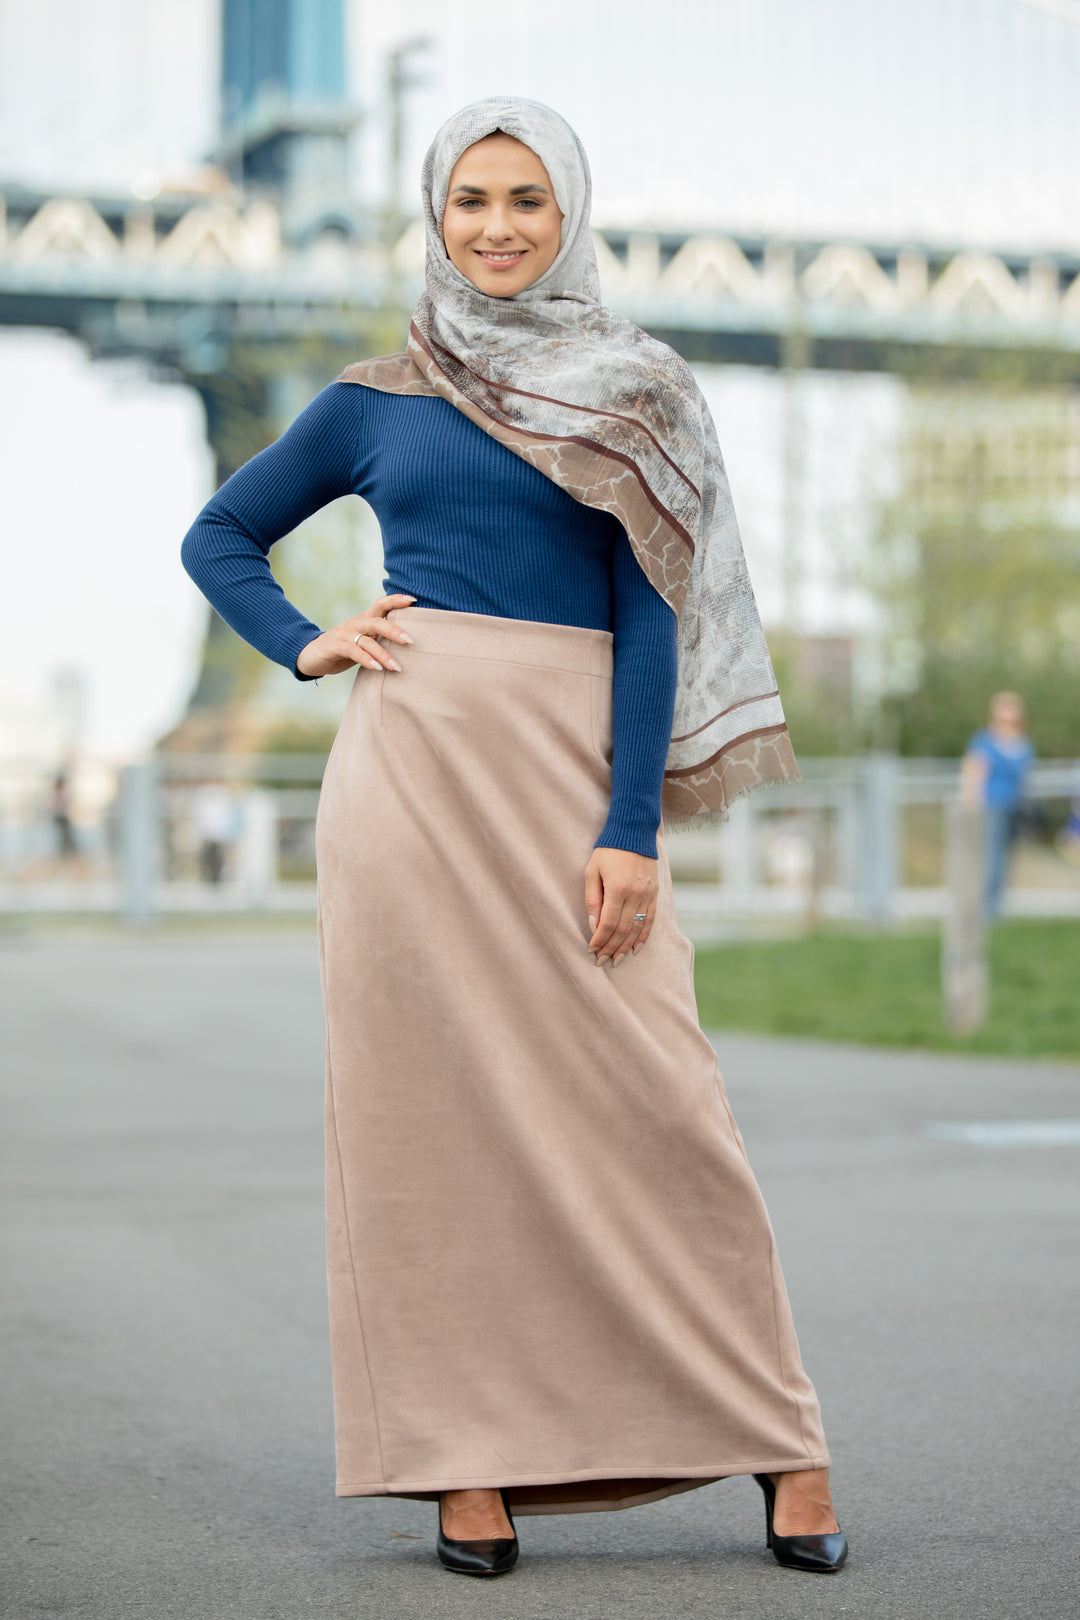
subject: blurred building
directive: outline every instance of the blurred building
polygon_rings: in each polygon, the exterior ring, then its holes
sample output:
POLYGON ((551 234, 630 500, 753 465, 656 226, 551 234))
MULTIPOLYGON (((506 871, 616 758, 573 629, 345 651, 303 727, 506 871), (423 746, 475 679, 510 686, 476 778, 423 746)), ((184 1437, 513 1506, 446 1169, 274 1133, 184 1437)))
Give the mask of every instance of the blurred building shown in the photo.
POLYGON ((279 209, 287 240, 303 247, 327 234, 350 239, 361 229, 361 217, 348 172, 348 138, 360 115, 346 102, 343 0, 222 0, 222 138, 218 157, 239 185, 271 194, 279 209))
MULTIPOLYGON (((1080 252, 1039 226, 1013 232, 1016 212, 981 233, 955 210, 942 228, 872 229, 870 202, 883 190, 873 142, 886 138, 899 161, 938 117, 964 128, 977 111, 964 75, 980 50, 998 66, 971 82, 999 110, 986 88, 1014 81, 1006 48, 1021 22, 996 0, 997 20, 968 0, 968 22, 909 60, 888 49, 874 8, 828 5, 813 13, 814 71, 792 29, 779 42, 755 7, 725 18, 706 7, 655 38, 661 56, 681 41, 687 72, 701 72, 719 38, 742 64, 736 94, 771 98, 776 118, 750 120, 741 184, 757 163, 786 177, 782 215, 739 212, 730 189, 696 186, 718 215, 685 230, 632 160, 641 138, 657 147, 659 124, 687 139, 669 74, 646 119, 606 123, 643 198, 596 236, 605 298, 692 361, 768 370, 784 379, 782 566, 788 627, 852 625, 857 614, 799 613, 800 588, 813 568, 804 494, 812 452, 802 385, 808 372, 983 379, 978 389, 953 388, 940 412, 930 387, 914 381, 904 489, 891 516, 890 556, 875 585, 908 687, 929 668, 927 625, 912 606, 912 579, 922 579, 920 602, 948 603, 950 537, 962 528, 981 558, 994 552, 993 522, 1009 524, 1013 557, 1057 554, 1067 583, 1074 556, 1066 522, 1048 514, 1044 491, 1073 453, 1069 428, 1056 451, 1046 417, 1056 379, 1074 389, 1080 376, 1080 252), (849 64, 861 60, 876 103, 858 133, 871 185, 852 228, 827 224, 823 177, 853 175, 849 64), (829 118, 803 117, 804 146, 791 151, 789 134, 832 76, 836 148, 813 148, 829 118), (1000 493, 959 506, 951 493, 990 470, 1000 493), (989 384, 1011 370, 1026 384, 1026 404, 989 384), (770 161, 770 139, 786 141, 791 163, 770 161)), ((134 357, 150 374, 189 385, 201 399, 220 480, 261 449, 346 360, 399 347, 423 262, 422 228, 401 232, 402 92, 416 81, 406 69, 418 8, 365 8, 363 58, 380 176, 365 175, 366 215, 347 167, 351 132, 359 120, 347 92, 344 0, 112 0, 102 8, 57 0, 63 28, 41 22, 54 8, 12 6, 22 19, 8 55, 38 58, 35 94, 18 101, 16 70, 6 76, 9 128, 29 121, 46 75, 85 147, 116 110, 126 118, 123 165, 111 193, 70 191, 33 162, 2 187, 6 227, 0 238, 0 322, 72 333, 94 358, 134 357), (216 162, 171 187, 166 146, 140 147, 149 111, 198 32, 203 68, 220 46, 220 120, 210 135, 212 95, 189 74, 177 103, 203 102, 199 135, 168 150, 214 153, 216 162)), ((212 614, 187 716, 172 746, 252 749, 264 732, 270 700, 287 708, 288 673, 271 671, 212 614)), ((775 646, 801 752, 837 752, 854 745, 850 644, 843 638, 797 638, 790 630, 775 646)), ((461 88, 506 61, 510 28, 521 48, 546 28, 541 12, 478 4, 430 10, 447 36, 436 84, 461 88)), ((334 622, 322 583, 355 578, 356 534, 334 528, 337 515, 323 514, 274 563, 318 622, 334 622)), ((1018 81, 1016 107, 1062 107, 1017 170, 1030 194, 1059 161, 1070 58, 1042 46, 1018 81)), ((1005 646, 1003 624, 1030 664, 1066 623, 1071 597, 1058 588, 1046 615, 952 611, 942 645, 1005 646)), ((965 139, 994 186, 1006 179, 1010 120, 995 111, 965 139)), ((559 60, 550 99, 611 94, 559 60)), ((951 139, 933 151, 933 171, 969 194, 951 139)), ((701 125, 688 175, 704 151, 723 150, 716 127, 701 125)), ((582 11, 583 38, 603 26, 597 6, 582 11)), ((980 569, 984 580, 1008 578, 995 562, 980 569)), ((1033 601, 1026 584, 1010 600, 1033 601)))

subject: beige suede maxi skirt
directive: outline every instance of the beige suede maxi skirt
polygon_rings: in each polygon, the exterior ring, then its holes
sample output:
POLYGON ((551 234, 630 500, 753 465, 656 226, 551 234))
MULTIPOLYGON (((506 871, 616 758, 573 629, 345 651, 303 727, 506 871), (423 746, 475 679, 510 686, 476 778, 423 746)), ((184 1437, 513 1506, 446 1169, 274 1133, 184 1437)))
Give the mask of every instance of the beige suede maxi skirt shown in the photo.
POLYGON ((444 1488, 503 1487, 517 1514, 607 1510, 649 1501, 729 1475, 815 1468, 828 1463, 816 1396, 802 1366, 769 1221, 695 1010, 691 946, 676 927, 670 874, 661 845, 657 921, 646 948, 617 967, 595 967, 583 905, 583 872, 607 813, 610 789, 612 636, 604 632, 415 607, 396 614, 415 644, 393 649, 402 673, 359 672, 328 764, 318 818, 320 936, 328 1035, 327 1136, 328 1261, 339 1495, 433 1497, 444 1488))

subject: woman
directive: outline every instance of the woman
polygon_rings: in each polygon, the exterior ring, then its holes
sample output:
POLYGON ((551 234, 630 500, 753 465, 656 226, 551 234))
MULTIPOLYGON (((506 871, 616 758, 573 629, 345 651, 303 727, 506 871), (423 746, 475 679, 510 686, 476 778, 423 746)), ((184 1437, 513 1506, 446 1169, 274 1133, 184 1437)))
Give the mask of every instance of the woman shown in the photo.
POLYGON ((1003 690, 990 699, 988 725, 976 732, 968 745, 962 764, 961 791, 963 801, 971 807, 982 806, 984 823, 984 904, 987 917, 994 918, 1000 914, 1011 847, 1016 836, 1026 780, 1035 752, 1026 732, 1027 716, 1023 700, 1015 693, 1003 690))
POLYGON ((439 1557, 461 1573, 494 1574, 512 1568, 518 1547, 510 1515, 626 1508, 736 1473, 754 1473, 766 1494, 768 1541, 782 1564, 834 1571, 847 1553, 830 1504, 825 1446, 815 1394, 801 1367, 770 1228, 693 1004, 692 949, 677 929, 660 823, 715 816, 736 794, 796 774, 711 423, 693 378, 678 356, 599 304, 585 155, 569 126, 539 103, 499 97, 465 109, 440 130, 424 164, 428 288, 415 313, 406 354, 354 365, 211 501, 185 543, 185 563, 222 615, 259 648, 308 679, 359 667, 324 782, 318 830, 321 953, 328 1026, 328 1243, 339 1493, 440 1500, 439 1557), (270 545, 323 503, 353 490, 369 500, 383 525, 388 593, 364 613, 324 633, 285 602, 265 562, 270 545))

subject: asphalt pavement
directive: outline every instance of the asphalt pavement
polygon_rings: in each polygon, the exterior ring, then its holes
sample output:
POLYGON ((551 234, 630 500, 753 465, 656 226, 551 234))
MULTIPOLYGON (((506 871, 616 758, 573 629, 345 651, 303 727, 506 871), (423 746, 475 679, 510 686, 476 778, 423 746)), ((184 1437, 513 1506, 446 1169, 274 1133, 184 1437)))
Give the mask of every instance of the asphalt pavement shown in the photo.
POLYGON ((757 1620, 846 1615, 862 1620, 992 1616, 1068 1620, 1080 1615, 1076 1460, 1080 1335, 1080 1144, 987 1145, 928 1134, 929 1127, 970 1122, 1080 1119, 1080 1067, 906 1054, 726 1035, 716 1039, 731 1098, 774 1218, 806 1364, 820 1391, 834 1462, 834 1495, 853 1553, 838 1577, 783 1571, 764 1551, 761 1495, 749 1480, 730 1480, 643 1509, 521 1521, 522 1558, 514 1575, 488 1584, 444 1573, 434 1560, 432 1505, 334 1498, 321 1219, 322 1027, 313 937, 11 939, 0 952, 4 1129, 2 1348, 4 1562, 0 1611, 14 1620, 308 1620, 443 1620, 466 1615, 524 1620, 757 1620))

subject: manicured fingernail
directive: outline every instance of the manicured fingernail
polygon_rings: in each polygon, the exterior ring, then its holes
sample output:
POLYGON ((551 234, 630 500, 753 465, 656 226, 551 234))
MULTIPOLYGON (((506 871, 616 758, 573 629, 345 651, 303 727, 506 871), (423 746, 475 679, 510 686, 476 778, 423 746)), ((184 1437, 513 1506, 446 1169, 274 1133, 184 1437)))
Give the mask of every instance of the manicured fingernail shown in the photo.
POLYGON ((395 660, 391 659, 389 662, 389 666, 392 670, 400 672, 401 667, 395 660))
POLYGON ((625 953, 620 953, 615 956, 614 961, 614 965, 619 965, 625 958, 625 953))
POLYGON ((408 644, 413 644, 413 638, 403 632, 401 632, 398 639, 401 643, 408 644))
POLYGON ((636 955, 641 948, 640 943, 633 946, 631 954, 636 955))
POLYGON ((588 921, 591 929, 595 932, 597 924, 597 919, 591 913, 588 917, 588 921))

